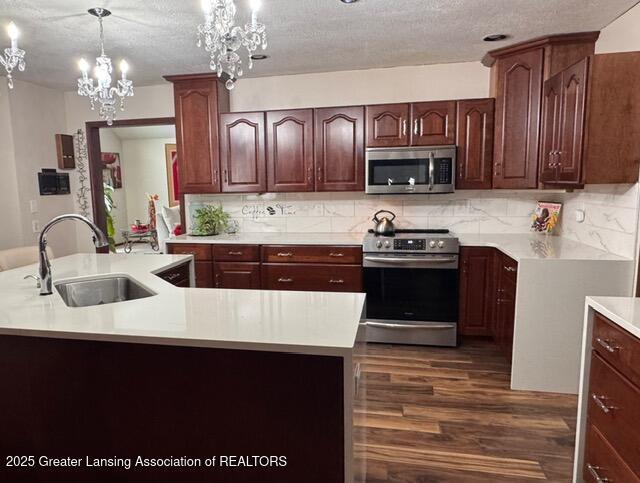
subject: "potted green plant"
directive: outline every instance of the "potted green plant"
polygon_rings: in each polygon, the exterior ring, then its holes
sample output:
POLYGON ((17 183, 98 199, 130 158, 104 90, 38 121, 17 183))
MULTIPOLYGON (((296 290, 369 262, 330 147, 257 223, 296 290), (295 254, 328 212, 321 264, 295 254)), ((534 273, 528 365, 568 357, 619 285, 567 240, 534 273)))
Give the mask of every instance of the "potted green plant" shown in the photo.
POLYGON ((109 250, 115 253, 116 251, 115 232, 116 234, 115 224, 112 212, 114 208, 116 208, 113 197, 114 193, 114 188, 110 185, 103 183, 105 209, 106 213, 107 236, 109 244, 109 250))
POLYGON ((193 217, 193 225, 192 234, 198 236, 208 236, 220 234, 222 232, 228 227, 230 218, 228 213, 226 213, 221 205, 216 206, 206 205, 195 210, 193 217))

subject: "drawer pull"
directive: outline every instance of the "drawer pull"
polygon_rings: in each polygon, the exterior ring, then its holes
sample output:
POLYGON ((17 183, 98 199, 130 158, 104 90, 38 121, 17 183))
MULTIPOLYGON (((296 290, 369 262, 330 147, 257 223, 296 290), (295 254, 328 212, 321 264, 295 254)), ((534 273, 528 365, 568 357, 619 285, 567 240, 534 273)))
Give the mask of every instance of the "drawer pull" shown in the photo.
POLYGON ((329 283, 334 284, 343 284, 344 282, 344 280, 342 279, 331 279, 330 278, 329 283))
POLYGON ((229 250, 228 255, 235 256, 242 256, 243 254, 243 252, 241 251, 230 251, 229 250))
POLYGON ((293 281, 293 279, 291 278, 284 278, 282 277, 278 279, 278 282, 283 283, 292 283, 293 281))
POLYGON ((609 481, 611 481, 607 478, 601 477, 598 473, 598 472, 601 468, 597 466, 592 465, 588 463, 586 466, 589 472, 593 477, 597 483, 605 483, 609 481))
POLYGON ((508 272, 514 272, 518 269, 514 268, 516 267, 504 266, 504 269, 508 272))
POLYGON ((611 345, 608 340, 603 339, 599 337, 596 337, 596 342, 606 350, 611 353, 615 353, 616 351, 620 349, 620 347, 611 345))
POLYGON ((606 397, 602 395, 598 396, 594 392, 591 397, 597 406, 601 409, 603 413, 608 414, 612 410, 616 409, 616 407, 605 404, 604 400, 606 400, 606 397))
POLYGON ((293 255, 293 253, 289 252, 280 252, 276 254, 278 255, 276 256, 281 257, 292 257, 293 255))
POLYGON ((179 273, 171 273, 173 274, 168 274, 164 276, 165 280, 170 281, 172 281, 180 277, 182 275, 179 273))
POLYGON ((333 252, 328 255, 331 257, 344 257, 344 254, 342 253, 335 253, 333 252))

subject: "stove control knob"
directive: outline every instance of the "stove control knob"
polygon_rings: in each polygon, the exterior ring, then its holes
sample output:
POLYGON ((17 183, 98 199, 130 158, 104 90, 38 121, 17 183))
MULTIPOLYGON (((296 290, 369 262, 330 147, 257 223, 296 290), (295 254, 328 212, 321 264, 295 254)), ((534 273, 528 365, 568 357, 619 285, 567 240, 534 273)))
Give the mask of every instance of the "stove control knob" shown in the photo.
POLYGON ((384 243, 385 248, 388 248, 386 249, 390 248, 390 244, 391 245, 389 240, 386 240, 384 243))
POLYGON ((377 248, 382 248, 382 241, 378 240, 376 243, 377 248))
POLYGON ((436 246, 436 242, 433 240, 432 239, 429 243, 429 247, 431 248, 435 248, 436 246))
POLYGON ((437 244, 438 248, 443 248, 445 244, 444 241, 440 240, 437 244))

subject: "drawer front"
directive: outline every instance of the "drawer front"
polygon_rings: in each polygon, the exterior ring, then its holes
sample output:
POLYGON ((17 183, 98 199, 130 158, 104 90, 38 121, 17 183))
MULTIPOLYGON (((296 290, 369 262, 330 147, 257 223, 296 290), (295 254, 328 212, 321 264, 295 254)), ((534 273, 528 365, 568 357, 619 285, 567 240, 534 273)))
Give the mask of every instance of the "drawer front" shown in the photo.
POLYGON ((360 266, 329 265, 275 264, 262 264, 262 289, 275 290, 323 291, 331 292, 362 292, 362 270, 360 266))
POLYGON ((170 283, 177 286, 185 286, 185 281, 187 287, 189 284, 189 263, 185 263, 178 266, 174 267, 162 272, 156 274, 157 276, 170 283))
POLYGON ((266 263, 317 263, 340 264, 362 264, 362 249, 358 246, 303 246, 281 245, 269 245, 262 247, 262 261, 266 263))
POLYGON ((194 256, 195 260, 200 261, 210 261, 212 258, 212 254, 211 245, 207 244, 181 244, 173 243, 175 244, 167 243, 169 254, 189 254, 194 256))
POLYGON ((629 467, 614 450, 614 449, 594 426, 588 425, 583 473, 583 477, 587 483, 617 482, 636 483, 640 483, 640 478, 633 473, 629 467))
POLYGON ((600 357, 597 353, 593 352, 592 355, 590 381, 588 400, 588 421, 595 426, 615 450, 637 475, 640 475, 640 431, 638 431, 638 425, 640 421, 640 390, 632 384, 600 357))
POLYGON ((201 288, 214 288, 213 279, 213 266, 212 262, 208 261, 197 261, 195 264, 195 271, 196 287, 201 288))
POLYGON ((245 262, 259 262, 259 247, 256 245, 213 245, 213 258, 215 262, 219 262, 228 261, 232 262, 236 261, 245 262))
POLYGON ((637 385, 640 386, 640 340, 622 329, 608 320, 596 312, 594 322, 593 337, 592 344, 594 349, 608 362, 637 385))

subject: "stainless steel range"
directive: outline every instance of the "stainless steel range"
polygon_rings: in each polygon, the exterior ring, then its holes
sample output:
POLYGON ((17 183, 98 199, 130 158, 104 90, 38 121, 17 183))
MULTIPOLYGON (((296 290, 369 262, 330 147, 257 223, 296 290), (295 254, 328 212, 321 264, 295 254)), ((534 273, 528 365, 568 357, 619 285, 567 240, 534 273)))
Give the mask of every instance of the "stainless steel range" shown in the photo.
POLYGON ((449 346, 457 346, 459 242, 446 230, 396 230, 395 236, 377 236, 371 232, 365 236, 363 247, 364 284, 367 295, 365 329, 365 341, 372 342, 449 346))

